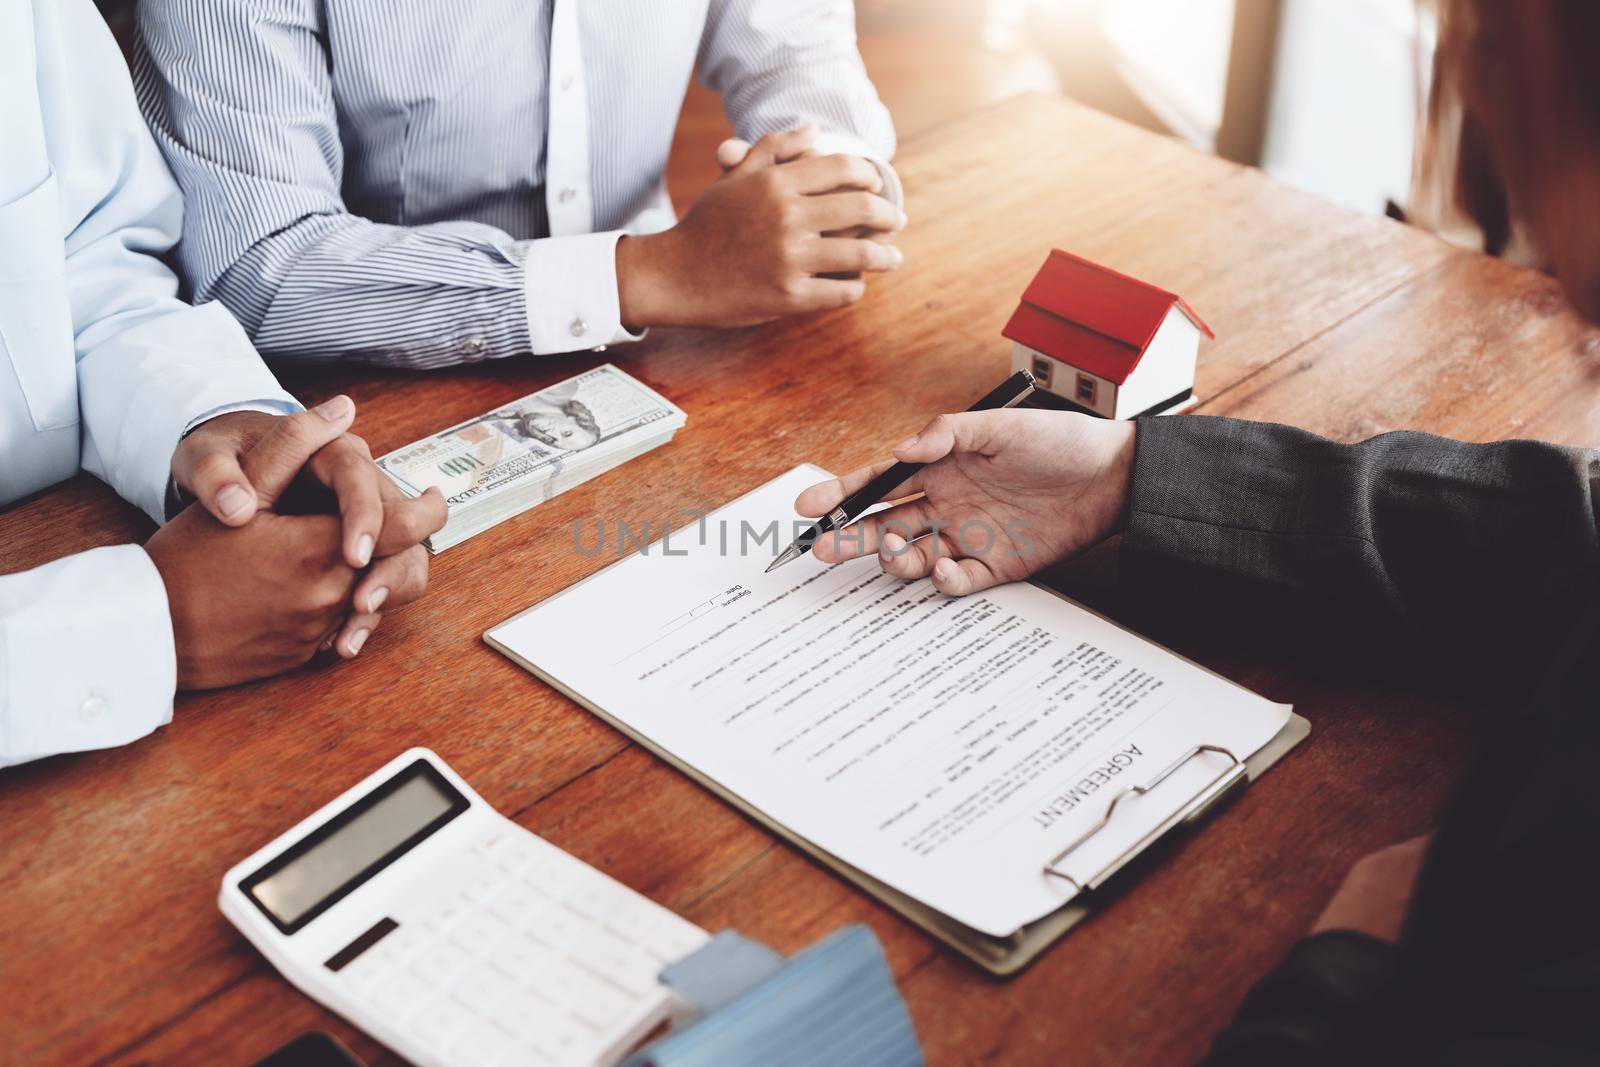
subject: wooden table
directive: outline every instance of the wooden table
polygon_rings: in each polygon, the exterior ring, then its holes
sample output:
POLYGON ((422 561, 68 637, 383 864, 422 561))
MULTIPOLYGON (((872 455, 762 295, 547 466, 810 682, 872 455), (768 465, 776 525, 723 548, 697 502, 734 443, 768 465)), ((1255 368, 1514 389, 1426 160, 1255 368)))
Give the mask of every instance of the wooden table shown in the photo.
MULTIPOLYGON (((1315 725, 1311 740, 1018 978, 994 981, 487 649, 480 632, 603 565, 571 550, 571 525, 581 520, 656 522, 719 505, 806 459, 841 471, 869 459, 935 412, 959 409, 1005 374, 1010 353, 998 330, 1052 243, 1182 292, 1218 331, 1200 362, 1201 412, 1287 421, 1346 440, 1410 426, 1477 440, 1521 435, 1593 445, 1600 422, 1600 336, 1567 311, 1548 278, 1459 250, 1385 219, 1363 217, 1055 98, 1016 100, 915 138, 898 160, 911 201, 905 267, 851 311, 726 334, 664 331, 612 356, 690 413, 675 443, 437 557, 429 597, 389 618, 358 661, 179 700, 172 725, 125 749, 52 759, 0 773, 0 1056, 6 1063, 247 1063, 302 1030, 326 1026, 378 1063, 393 1057, 284 983, 222 918, 214 902, 224 869, 411 744, 429 744, 516 821, 707 928, 734 927, 789 952, 848 922, 868 922, 886 945, 931 1064, 1181 1063, 1196 1060, 1251 986, 1302 934, 1354 858, 1431 826, 1479 733, 1449 698, 1382 666, 1357 669, 1339 641, 1300 632, 1247 638, 1187 603, 1136 626, 1270 698, 1293 702, 1315 725), (833 419, 840 409, 874 413, 845 434, 833 419)), ((287 376, 308 401, 347 390, 361 406, 357 429, 381 452, 598 363, 586 354, 405 375, 363 369, 287 376)), ((0 514, 0 572, 35 566, 66 552, 145 537, 143 519, 82 476, 0 514)), ((1072 594, 1119 615, 1114 551, 1097 551, 1055 577, 1072 594)))

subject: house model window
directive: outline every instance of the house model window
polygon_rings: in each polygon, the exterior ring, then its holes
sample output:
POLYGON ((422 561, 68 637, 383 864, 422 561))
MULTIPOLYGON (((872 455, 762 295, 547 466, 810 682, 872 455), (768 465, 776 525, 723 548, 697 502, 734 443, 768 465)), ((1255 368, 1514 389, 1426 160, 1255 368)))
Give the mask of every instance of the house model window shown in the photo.
POLYGON ((1193 388, 1201 335, 1215 336, 1192 309, 1177 295, 1057 249, 1052 252, 1030 285, 1002 334, 1014 342, 1013 370, 1030 369, 1037 380, 1037 403, 1117 419, 1180 411, 1194 404, 1193 388))

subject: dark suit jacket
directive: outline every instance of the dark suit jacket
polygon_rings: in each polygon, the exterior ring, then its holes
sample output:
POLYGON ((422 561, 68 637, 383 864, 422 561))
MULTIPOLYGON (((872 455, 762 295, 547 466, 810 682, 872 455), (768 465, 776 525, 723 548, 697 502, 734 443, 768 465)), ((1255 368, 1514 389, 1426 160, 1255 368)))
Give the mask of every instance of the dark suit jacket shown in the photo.
POLYGON ((1254 598, 1282 614, 1352 613, 1422 668, 1471 690, 1498 720, 1497 734, 1437 830, 1399 946, 1345 931, 1310 938, 1254 990, 1208 1057, 1212 1064, 1600 1064, 1600 453, 1522 441, 1470 445, 1414 433, 1391 433, 1357 445, 1341 445, 1286 427, 1213 418, 1177 417, 1141 420, 1121 565, 1124 583, 1169 603, 1199 591, 1254 598))

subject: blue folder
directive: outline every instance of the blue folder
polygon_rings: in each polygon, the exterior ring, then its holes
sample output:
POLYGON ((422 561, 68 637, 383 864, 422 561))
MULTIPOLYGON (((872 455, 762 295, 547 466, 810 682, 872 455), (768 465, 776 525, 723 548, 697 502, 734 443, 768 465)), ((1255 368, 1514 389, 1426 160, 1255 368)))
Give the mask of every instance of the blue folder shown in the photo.
POLYGON ((866 926, 858 925, 843 928, 795 956, 787 958, 730 930, 718 934, 701 950, 663 970, 660 979, 698 1011, 698 1020, 665 1036, 632 1056, 623 1067, 815 1067, 922 1067, 923 1060, 908 1011, 900 995, 879 942, 866 926))

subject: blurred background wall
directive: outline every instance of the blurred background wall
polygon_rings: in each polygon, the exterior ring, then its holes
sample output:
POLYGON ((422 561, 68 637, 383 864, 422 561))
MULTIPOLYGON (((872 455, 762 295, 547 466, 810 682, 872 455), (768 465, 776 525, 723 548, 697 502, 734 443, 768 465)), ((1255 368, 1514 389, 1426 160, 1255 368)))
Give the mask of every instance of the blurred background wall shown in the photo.
MULTIPOLYGON (((856 0, 861 51, 903 139, 1021 92, 1060 92, 1090 106, 1243 163, 1260 165, 1281 179, 1362 211, 1379 212, 1410 201, 1414 143, 1434 35, 1419 0, 856 0)), ((715 176, 714 147, 729 132, 716 97, 695 84, 686 98, 668 178, 681 210, 715 176)), ((125 44, 134 0, 97 0, 125 44)))
MULTIPOLYGON (((1061 92, 1090 106, 1244 163, 1259 164, 1279 178, 1360 210, 1378 212, 1409 199, 1417 115, 1427 77, 1433 31, 1414 0, 856 0, 863 57, 904 138, 1019 92, 1061 92)), ((688 94, 672 176, 675 194, 685 204, 715 173, 709 155, 727 130, 715 98, 697 87, 688 94)))

